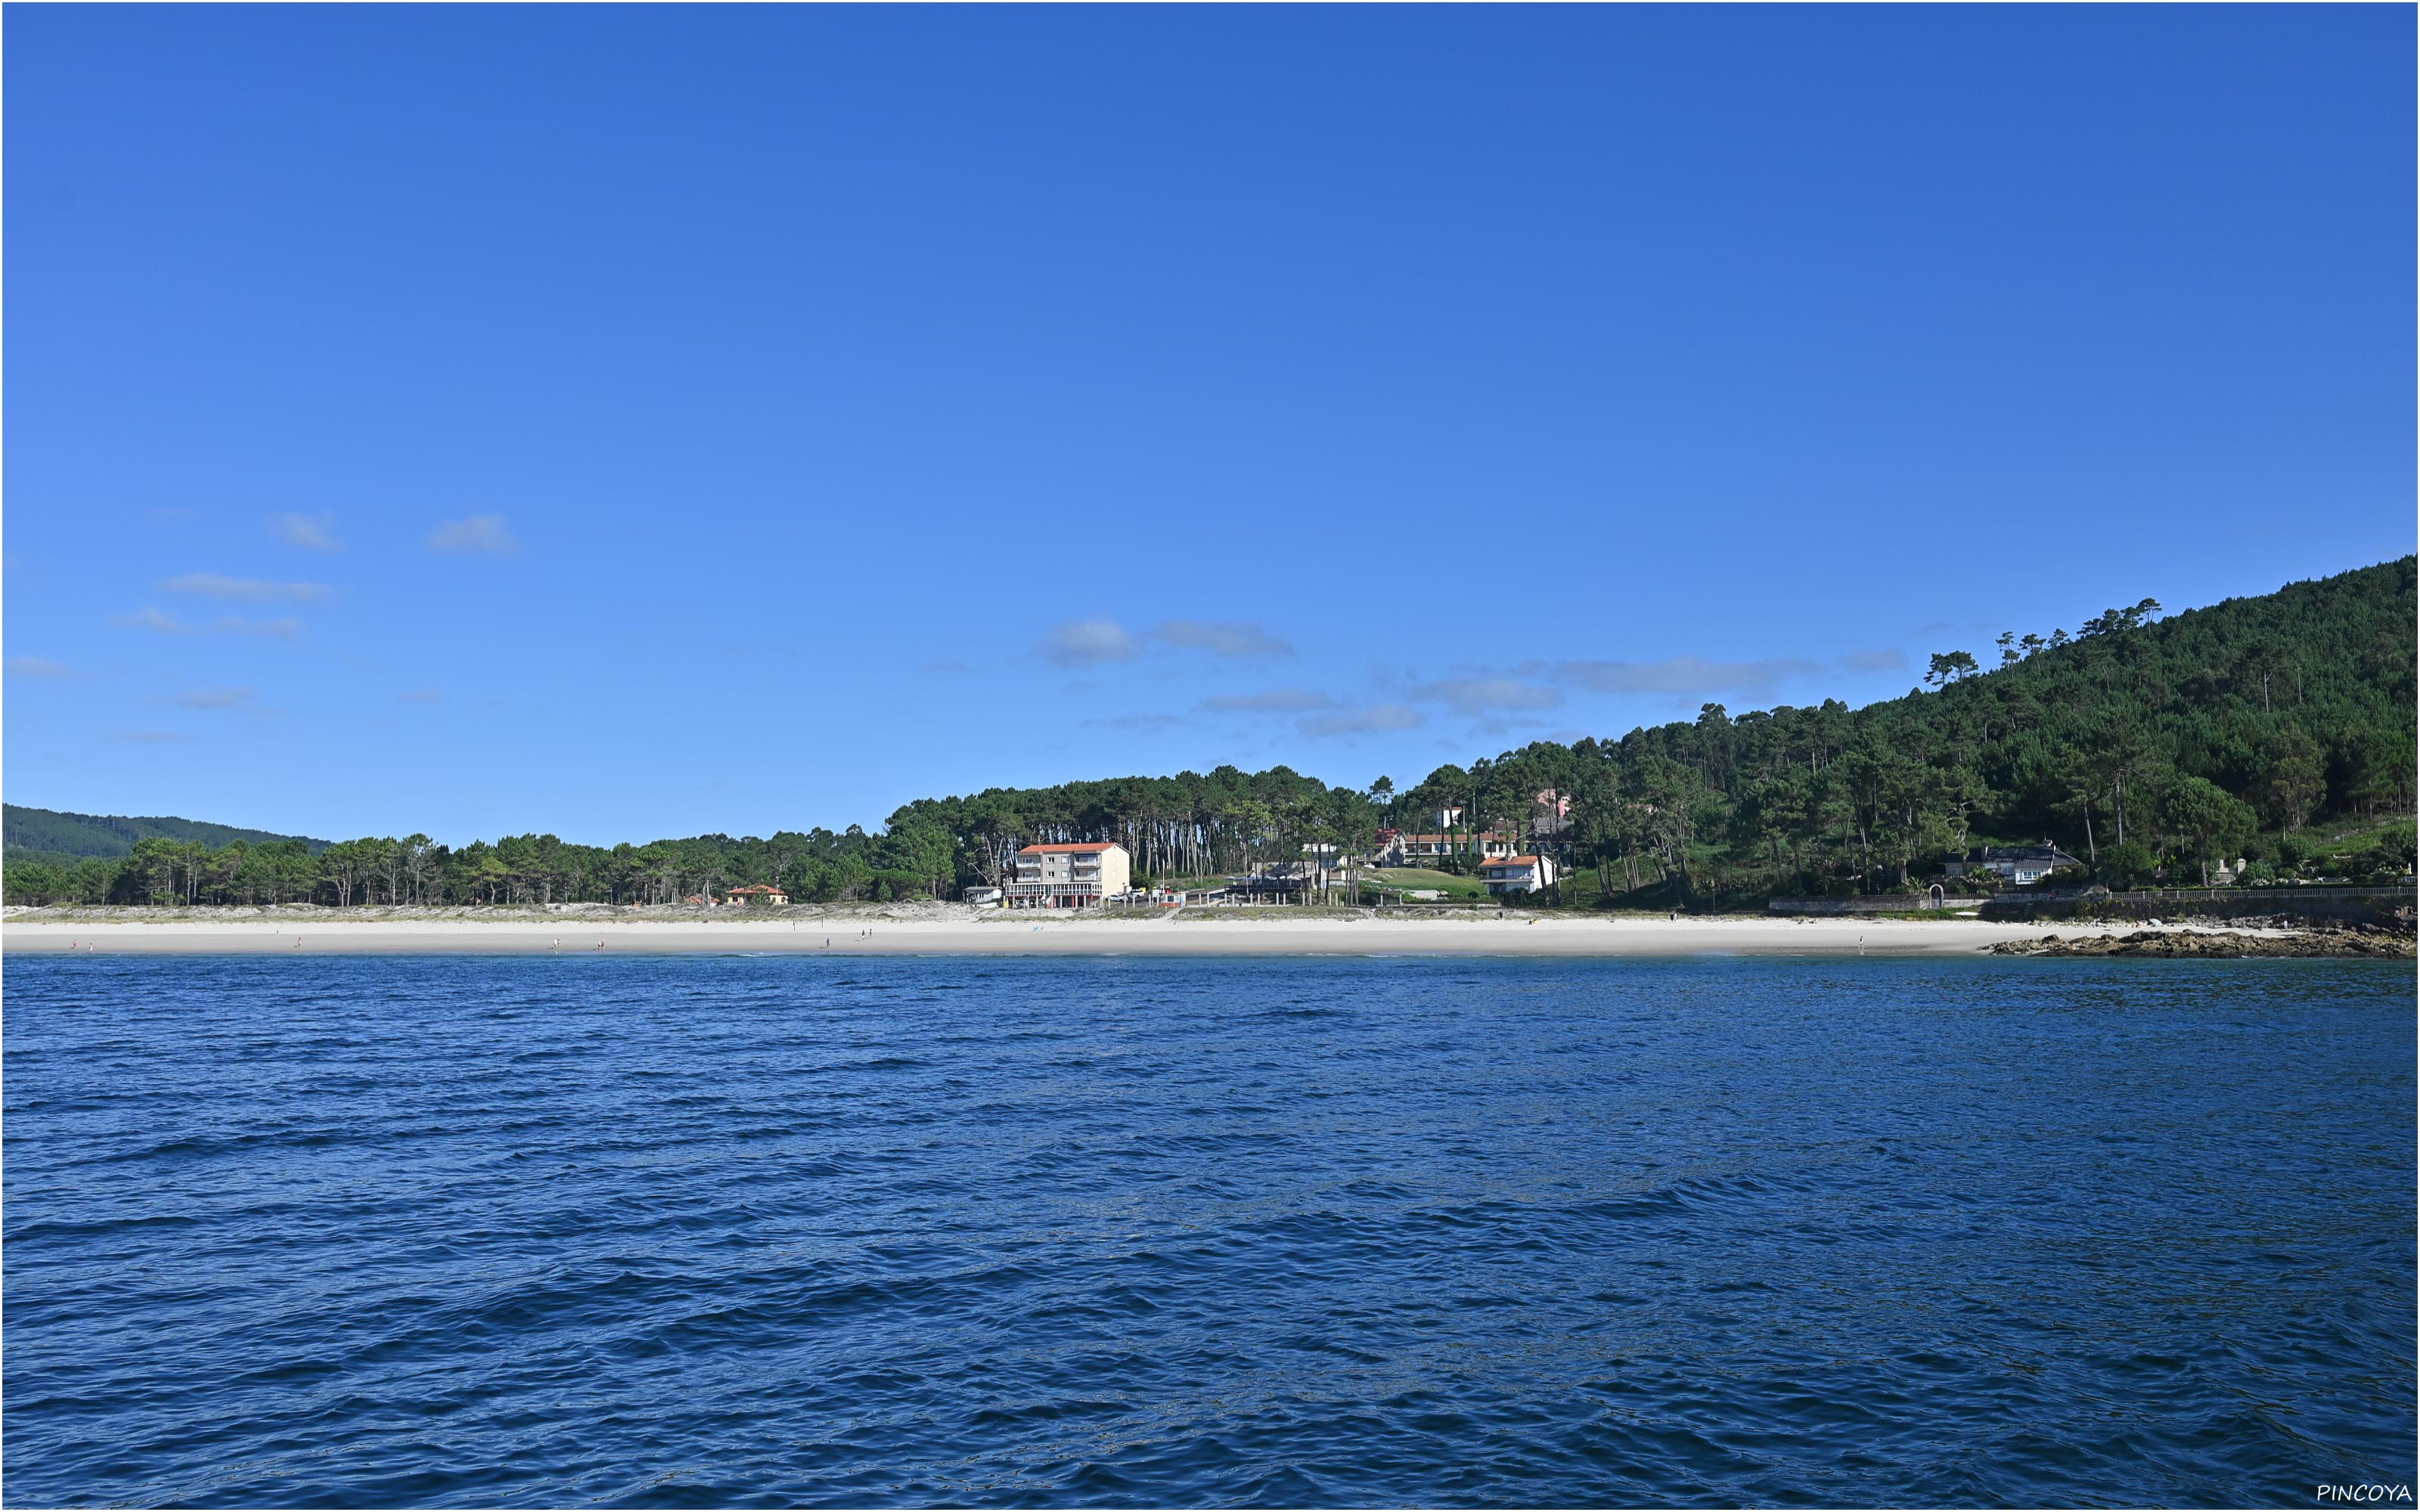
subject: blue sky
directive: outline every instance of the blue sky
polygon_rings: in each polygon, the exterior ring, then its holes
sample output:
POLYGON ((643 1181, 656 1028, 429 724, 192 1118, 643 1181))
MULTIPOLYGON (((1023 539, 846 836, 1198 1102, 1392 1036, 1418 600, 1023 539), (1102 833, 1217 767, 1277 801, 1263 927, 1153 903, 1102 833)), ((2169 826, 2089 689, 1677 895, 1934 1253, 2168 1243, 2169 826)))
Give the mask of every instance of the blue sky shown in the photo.
POLYGON ((2413 23, 2410 8, 953 9, 15 7, 6 13, 6 795, 46 808, 185 816, 313 834, 551 830, 583 841, 878 823, 912 796, 1235 762, 1360 785, 1525 743, 1746 706, 1904 693, 1929 653, 2063 625, 2149 594, 2180 609, 2414 549, 2413 23))

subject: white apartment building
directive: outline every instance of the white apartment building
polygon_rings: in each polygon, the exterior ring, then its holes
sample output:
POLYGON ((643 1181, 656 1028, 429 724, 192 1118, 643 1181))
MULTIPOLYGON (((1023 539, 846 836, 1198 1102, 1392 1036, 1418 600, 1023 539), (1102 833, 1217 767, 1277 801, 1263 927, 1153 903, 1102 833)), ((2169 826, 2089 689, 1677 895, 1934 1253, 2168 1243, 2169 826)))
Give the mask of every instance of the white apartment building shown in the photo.
POLYGON ((1005 904, 1012 909, 1078 908, 1100 905, 1105 898, 1125 893, 1130 886, 1130 856, 1123 846, 1112 841, 1029 845, 1016 856, 1014 878, 1005 887, 1005 904))

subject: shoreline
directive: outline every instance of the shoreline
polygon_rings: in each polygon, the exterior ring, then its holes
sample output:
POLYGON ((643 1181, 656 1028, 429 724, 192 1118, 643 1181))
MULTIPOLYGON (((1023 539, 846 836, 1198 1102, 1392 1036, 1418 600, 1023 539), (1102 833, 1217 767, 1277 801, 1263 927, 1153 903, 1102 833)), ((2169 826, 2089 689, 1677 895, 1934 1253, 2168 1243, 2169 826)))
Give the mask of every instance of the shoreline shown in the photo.
MULTIPOLYGON (((1043 956, 1481 956, 1583 958, 1725 956, 1978 956, 2049 940, 2089 942, 2141 931, 2140 924, 2000 923, 1966 918, 1911 920, 1733 916, 1611 918, 1509 913, 1491 917, 1270 917, 1278 911, 1220 911, 1146 918, 1060 918, 950 908, 946 914, 871 911, 759 918, 639 918, 624 913, 520 914, 489 918, 452 917, 199 918, 162 909, 163 917, 9 918, 0 921, 0 950, 39 954, 264 955, 351 954, 741 954, 1043 956)), ((2183 925, 2163 933, 2287 939, 2299 932, 2183 925)))

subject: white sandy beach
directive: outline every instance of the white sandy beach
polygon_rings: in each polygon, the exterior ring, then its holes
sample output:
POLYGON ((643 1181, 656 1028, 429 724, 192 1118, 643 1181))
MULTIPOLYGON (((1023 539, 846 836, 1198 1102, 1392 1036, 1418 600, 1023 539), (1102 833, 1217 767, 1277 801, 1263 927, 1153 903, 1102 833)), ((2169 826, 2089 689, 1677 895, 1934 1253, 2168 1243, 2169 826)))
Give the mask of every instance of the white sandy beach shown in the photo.
POLYGON ((1964 919, 1921 920, 1730 917, 1671 919, 1501 917, 1287 918, 1278 911, 1202 913, 1158 918, 1054 918, 952 909, 949 917, 903 918, 845 913, 755 918, 650 918, 575 914, 474 918, 210 918, 163 911, 154 918, 8 919, 0 928, 6 951, 187 954, 359 953, 627 954, 803 952, 870 955, 1470 955, 1581 957, 1723 955, 1897 956, 1976 954, 2004 940, 2088 936, 2143 926, 2013 924, 1964 919))

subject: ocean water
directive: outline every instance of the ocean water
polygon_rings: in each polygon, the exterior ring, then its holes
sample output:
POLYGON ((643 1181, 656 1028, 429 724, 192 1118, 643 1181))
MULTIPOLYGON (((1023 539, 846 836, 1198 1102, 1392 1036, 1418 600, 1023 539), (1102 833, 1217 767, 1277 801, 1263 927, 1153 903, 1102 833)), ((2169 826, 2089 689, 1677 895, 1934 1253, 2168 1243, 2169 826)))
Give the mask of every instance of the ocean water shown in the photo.
POLYGON ((2408 965, 2329 962, 535 959, 19 959, 7 963, 5 1045, 5 1497, 15 1505, 1731 1504, 2310 1504, 2320 1483, 2414 1484, 2414 975, 2408 965))

